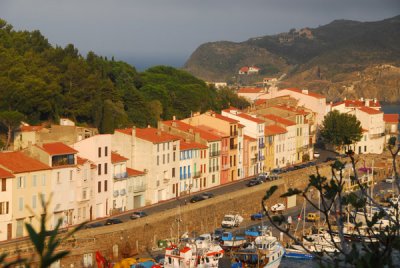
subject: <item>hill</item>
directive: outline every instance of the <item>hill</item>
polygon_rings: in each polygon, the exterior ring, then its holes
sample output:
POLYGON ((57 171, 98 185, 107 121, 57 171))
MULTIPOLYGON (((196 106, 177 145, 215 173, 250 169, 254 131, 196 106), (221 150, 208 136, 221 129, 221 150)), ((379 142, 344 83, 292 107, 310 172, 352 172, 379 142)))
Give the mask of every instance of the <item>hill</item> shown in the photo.
POLYGON ((183 68, 194 75, 208 81, 225 81, 242 84, 248 82, 250 76, 238 75, 238 70, 243 66, 254 65, 261 68, 261 75, 252 77, 252 81, 259 80, 264 76, 279 76, 285 72, 286 76, 281 86, 297 86, 316 90, 327 95, 332 100, 342 97, 349 92, 346 88, 353 88, 349 91, 353 96, 345 95, 349 97, 375 97, 390 102, 400 101, 399 67, 400 63, 400 15, 395 17, 375 22, 361 22, 346 20, 336 20, 326 25, 316 28, 292 29, 288 32, 275 35, 252 38, 244 42, 237 43, 224 41, 203 44, 193 52, 183 68))

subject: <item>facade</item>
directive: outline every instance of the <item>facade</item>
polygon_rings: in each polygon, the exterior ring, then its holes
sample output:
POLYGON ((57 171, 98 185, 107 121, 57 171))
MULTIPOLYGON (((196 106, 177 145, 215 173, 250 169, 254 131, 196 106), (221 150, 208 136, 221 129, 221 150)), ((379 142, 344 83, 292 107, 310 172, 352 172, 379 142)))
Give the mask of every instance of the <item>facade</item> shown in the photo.
POLYGON ((94 218, 104 217, 110 215, 112 211, 113 191, 113 178, 111 156, 111 143, 112 135, 108 134, 96 135, 73 144, 73 148, 78 151, 78 156, 90 160, 96 167, 95 177, 93 179, 94 184, 93 188, 94 196, 90 209, 91 215, 94 218))
MULTIPOLYGON (((1 231, 6 232, 6 238, 16 238, 28 235, 23 225, 27 222, 31 223, 34 228, 39 228, 39 222, 34 219, 34 215, 38 215, 42 212, 41 199, 48 201, 51 195, 51 167, 39 161, 27 156, 21 152, 2 152, 0 155, 0 168, 7 173, 2 177, 7 176, 11 173, 14 177, 12 180, 6 179, 6 194, 0 198, 3 200, 10 197, 12 198, 9 202, 8 216, 1 217, 6 221, 2 222, 2 226, 8 226, 1 231), (10 181, 12 184, 10 187, 10 181)), ((48 228, 55 228, 51 219, 48 223, 48 228)), ((7 204, 5 208, 7 212, 7 204)), ((4 237, 3 232, 1 237, 4 237)))
POLYGON ((385 136, 386 143, 389 141, 390 137, 394 137, 398 138, 399 136, 399 114, 384 114, 383 118, 385 123, 385 132, 386 138, 385 136))
POLYGON ((265 89, 263 88, 249 88, 243 87, 245 88, 240 88, 237 93, 238 96, 246 99, 250 102, 253 102, 265 93, 265 89))
POLYGON ((268 169, 285 167, 290 160, 291 153, 288 149, 288 145, 287 138, 288 131, 283 127, 276 124, 272 125, 265 126, 265 131, 268 142, 268 149, 266 165, 268 169), (271 162, 274 164, 271 166, 271 162))
POLYGON ((0 169, 0 183, 1 181, 0 188, 0 241, 7 240, 11 239, 13 237, 12 228, 12 217, 13 197, 12 198, 13 190, 13 181, 15 178, 15 176, 6 170, 1 168, 0 169))
POLYGON ((251 137, 246 135, 244 135, 243 148, 243 177, 247 177, 252 176, 258 174, 258 165, 257 167, 258 159, 258 148, 257 139, 251 137))

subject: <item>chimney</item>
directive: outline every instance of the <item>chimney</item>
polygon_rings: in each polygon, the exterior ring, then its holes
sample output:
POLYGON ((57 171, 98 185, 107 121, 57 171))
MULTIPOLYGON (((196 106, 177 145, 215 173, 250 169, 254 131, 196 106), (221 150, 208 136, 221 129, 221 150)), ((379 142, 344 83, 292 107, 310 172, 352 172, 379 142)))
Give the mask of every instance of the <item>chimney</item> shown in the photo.
POLYGON ((364 98, 362 97, 361 96, 360 101, 364 101, 364 98))
POLYGON ((348 98, 344 97, 344 101, 348 100, 346 99, 348 98))
POLYGON ((373 100, 375 105, 377 103, 377 99, 375 98, 373 100))
POLYGON ((177 120, 176 119, 176 116, 174 114, 173 116, 173 121, 177 120))
POLYGON ((368 107, 370 106, 370 100, 366 100, 365 102, 365 106, 368 107))
POLYGON ((304 94, 308 95, 308 90, 307 89, 303 89, 302 92, 304 94))
POLYGON ((148 124, 147 128, 151 128, 152 127, 148 124))
POLYGON ((136 128, 134 125, 131 130, 131 134, 133 138, 134 137, 136 136, 136 128))

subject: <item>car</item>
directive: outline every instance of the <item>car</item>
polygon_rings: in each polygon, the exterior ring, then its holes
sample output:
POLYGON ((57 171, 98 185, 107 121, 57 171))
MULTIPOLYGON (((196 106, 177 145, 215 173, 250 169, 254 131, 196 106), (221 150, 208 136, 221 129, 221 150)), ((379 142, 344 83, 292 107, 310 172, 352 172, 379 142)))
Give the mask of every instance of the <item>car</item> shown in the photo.
POLYGON ((111 219, 107 219, 104 225, 110 225, 123 223, 121 222, 123 221, 117 218, 109 218, 111 219))
POLYGON ((255 213, 250 216, 251 220, 260 220, 265 217, 266 217, 266 213, 264 211, 260 211, 256 213, 255 213))
POLYGON ((247 188, 248 187, 250 187, 258 185, 263 183, 263 181, 256 178, 254 178, 250 180, 246 183, 247 188))
POLYGON ((284 173, 284 170, 281 168, 275 168, 271 170, 271 174, 280 175, 278 174, 284 173))
POLYGON ((260 174, 255 178, 263 182, 266 182, 268 178, 268 176, 269 174, 262 173, 260 174))
POLYGON ((316 151, 314 151, 314 155, 313 153, 314 158, 319 158, 320 156, 320 152, 316 151))
POLYGON ((395 181, 394 177, 387 177, 385 180, 386 183, 393 183, 395 181))
POLYGON ((103 224, 99 222, 93 222, 95 223, 90 223, 85 225, 84 228, 86 229, 95 228, 103 226, 103 224))
POLYGON ((205 193, 201 193, 200 196, 201 196, 205 199, 213 198, 215 195, 213 193, 207 192, 203 192, 205 193))
POLYGON ((285 210, 286 208, 284 204, 282 203, 278 203, 274 205, 270 208, 272 212, 281 212, 285 210))
POLYGON ((205 200, 204 196, 200 195, 196 195, 194 196, 190 199, 190 203, 194 203, 205 200))
POLYGON ((277 174, 271 174, 267 177, 267 181, 268 179, 270 181, 279 179, 281 177, 277 174))
POLYGON ((316 213, 308 213, 306 217, 306 221, 310 222, 314 222, 319 221, 320 218, 318 214, 316 213))
POLYGON ((133 214, 129 217, 132 219, 136 219, 141 218, 149 215, 146 215, 148 214, 143 211, 135 211, 137 212, 133 212, 133 214))

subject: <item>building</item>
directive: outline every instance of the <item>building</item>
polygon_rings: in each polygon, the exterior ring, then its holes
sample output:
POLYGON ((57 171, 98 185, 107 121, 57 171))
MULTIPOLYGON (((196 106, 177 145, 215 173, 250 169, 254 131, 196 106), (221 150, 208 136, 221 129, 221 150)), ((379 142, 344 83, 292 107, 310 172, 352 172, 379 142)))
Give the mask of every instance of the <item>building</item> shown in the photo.
POLYGON ((15 180, 15 176, 6 170, 0 167, 0 182, 1 180, 0 190, 0 241, 7 240, 11 239, 13 237, 12 218, 12 209, 14 204, 12 196, 13 190, 13 180, 15 180))
POLYGON ((273 125, 269 125, 265 126, 266 144, 267 142, 266 151, 266 170, 270 170, 276 168, 285 167, 287 164, 289 158, 290 160, 291 155, 288 149, 286 136, 288 132, 285 128, 275 124, 273 125), (286 149, 285 147, 286 144, 286 149))
POLYGON ((254 88, 242 87, 244 88, 240 88, 237 92, 237 95, 246 99, 250 102, 253 102, 258 99, 263 95, 265 94, 265 89, 263 88, 254 88))
MULTIPOLYGON (((41 200, 49 201, 51 194, 51 173, 53 168, 20 152, 0 152, 0 167, 2 171, 2 190, 0 199, 3 204, 7 216, 1 216, 2 219, 1 226, 6 226, 6 228, 1 228, 1 238, 16 238, 26 236, 27 232, 24 227, 25 223, 31 223, 35 229, 39 229, 39 221, 34 220, 35 215, 39 216, 42 211, 41 200), (5 189, 3 184, 5 177, 5 189), (9 206, 7 211, 7 201, 9 206)), ((46 228, 54 228, 53 221, 51 218, 46 228)))
POLYGON ((383 118, 385 123, 385 133, 386 137, 385 138, 386 142, 384 143, 387 143, 390 138, 390 137, 394 137, 398 138, 399 136, 399 114, 384 114, 383 118))
POLYGON ((239 75, 245 75, 258 74, 261 69, 257 67, 253 66, 243 66, 245 67, 240 68, 238 72, 239 75))
POLYGON ((163 200, 174 198, 179 196, 179 181, 178 174, 179 166, 180 138, 158 129, 152 128, 130 128, 128 129, 117 129, 112 138, 113 149, 119 154, 128 158, 127 167, 139 170, 143 170, 147 175, 147 188, 145 204, 153 204, 163 200))

